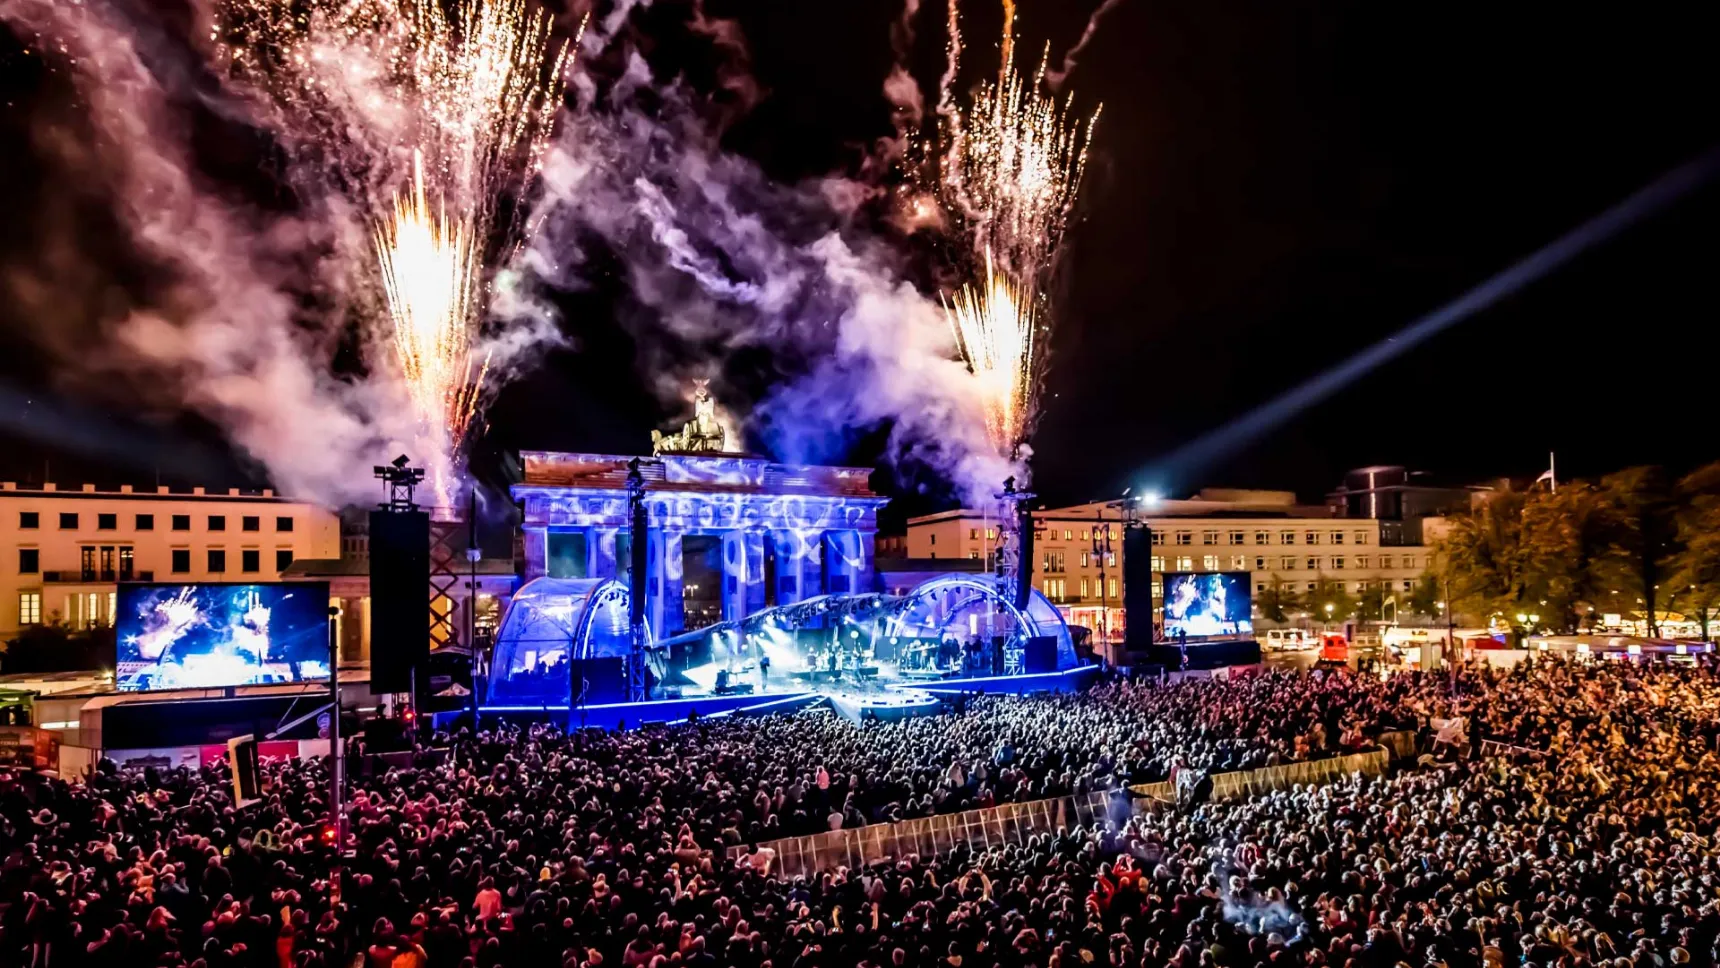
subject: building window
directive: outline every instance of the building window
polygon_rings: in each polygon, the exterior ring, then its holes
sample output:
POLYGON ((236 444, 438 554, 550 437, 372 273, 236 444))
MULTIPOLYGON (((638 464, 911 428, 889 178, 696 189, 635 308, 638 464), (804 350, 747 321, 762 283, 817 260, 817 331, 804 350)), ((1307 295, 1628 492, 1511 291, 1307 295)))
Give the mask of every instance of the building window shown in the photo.
POLYGON ((1072 529, 1063 529, 1063 539, 1067 541, 1073 539, 1073 533, 1072 529))
POLYGON ((1297 559, 1291 556, 1284 556, 1281 560, 1281 567, 1285 570, 1295 570, 1297 567, 1297 559))
POLYGON ((1265 594, 1267 586, 1265 582, 1257 582, 1255 588, 1257 594, 1265 594))
POLYGON ((1291 545, 1295 544, 1295 533, 1292 531, 1280 531, 1280 543, 1283 545, 1291 545))
POLYGON ((1335 545, 1340 545, 1344 543, 1344 532, 1340 531, 1332 531, 1330 534, 1330 542, 1335 545))
POLYGON ((241 571, 245 573, 256 573, 260 571, 260 551, 256 549, 241 549, 241 571))
POLYGON ((930 542, 929 542, 932 546, 936 545, 937 534, 933 532, 930 536, 930 542))
POLYGON ((1203 545, 1214 545, 1218 544, 1218 532, 1209 530, 1203 532, 1202 536, 1203 540, 1203 545))
POLYGON ((1202 563, 1203 570, 1210 571, 1215 571, 1219 569, 1219 557, 1215 555, 1208 555, 1203 556, 1202 563))
POLYGON ((1393 567, 1393 560, 1391 556, 1387 555, 1381 555, 1379 559, 1380 567, 1383 569, 1389 569, 1393 567))
POLYGON ((1150 583, 1150 595, 1156 599, 1162 597, 1162 583, 1156 580, 1150 583))
POLYGON ((1304 533, 1305 544, 1312 545, 1318 544, 1318 532, 1309 530, 1304 533))
POLYGON ((58 515, 60 530, 76 530, 79 526, 79 515, 74 512, 63 512, 58 515))
POLYGON ((1182 556, 1175 559, 1176 571, 1183 572, 1189 572, 1193 570, 1193 558, 1189 556, 1182 556))
POLYGON ((1267 559, 1263 556, 1255 556, 1255 570, 1259 571, 1263 571, 1267 570, 1267 559))
POLYGON ((171 550, 171 572, 175 574, 188 574, 191 570, 191 549, 177 548, 171 550))
POLYGON ((176 514, 171 516, 171 529, 176 532, 187 532, 191 530, 191 517, 187 514, 176 514))
POLYGON ((1154 572, 1163 572, 1165 569, 1165 558, 1159 556, 1155 556, 1150 558, 1150 570, 1154 572))
POLYGON ((219 574, 225 572, 226 561, 224 549, 207 549, 207 572, 219 574))
POLYGON ((1269 532, 1263 531, 1256 531, 1254 534, 1254 543, 1257 545, 1266 545, 1270 544, 1270 536, 1269 532))
POLYGON ((970 540, 975 540, 976 542, 979 538, 979 528, 970 528, 970 540))
POLYGON ((1401 584, 1402 591, 1407 592, 1413 591, 1413 582, 1410 580, 1404 580, 1401 584))
POLYGON ((1335 556, 1331 558, 1331 567, 1335 570, 1340 570, 1345 568, 1346 560, 1343 556, 1335 556))
POLYGON ((39 512, 33 511, 21 511, 19 514, 19 528, 22 530, 35 530, 40 528, 40 516, 39 512))
POLYGON ((1105 565, 1108 567, 1116 567, 1117 563, 1117 557, 1116 552, 1109 552, 1104 555, 1105 561, 1105 565))
POLYGON ((134 523, 136 531, 154 531, 154 514, 136 514, 134 523))
POLYGON ((19 574, 30 575, 38 574, 40 570, 39 548, 20 548, 19 553, 19 574))
POLYGON ((1353 536, 1353 543, 1359 545, 1365 545, 1369 544, 1369 536, 1367 532, 1363 531, 1356 531, 1353 536))
POLYGON ((1192 532, 1184 531, 1180 531, 1176 533, 1176 544, 1180 546, 1187 546, 1192 544, 1192 532))
POLYGON ((1417 567, 1416 560, 1413 556, 1403 556, 1401 567, 1405 569, 1413 569, 1417 567))
POLYGON ((1080 560, 1082 568, 1090 567, 1092 562, 1092 553, 1087 551, 1082 551, 1080 560))
POLYGON ((1114 578, 1110 578, 1107 582, 1109 597, 1115 599, 1118 595, 1118 579, 1114 578))
POLYGON ((1230 534, 1230 543, 1234 545, 1244 543, 1243 539, 1247 536, 1240 531, 1232 531, 1230 534))
POLYGON ((1370 567, 1370 558, 1366 556, 1356 556, 1356 566, 1360 569, 1366 569, 1370 567))
POLYGON ((209 515, 207 521, 208 531, 217 532, 225 531, 226 521, 225 515, 209 515))
POLYGON ((260 531, 260 516, 241 516, 241 529, 246 532, 256 532, 260 531))
POLYGON ((277 532, 285 533, 294 531, 294 518, 290 516, 278 516, 275 520, 275 527, 277 532))
POLYGON ((1247 559, 1243 556, 1232 556, 1230 560, 1231 566, 1231 570, 1236 571, 1242 571, 1247 569, 1247 559))
POLYGON ((1080 597, 1084 599, 1088 597, 1090 592, 1089 579, 1085 577, 1080 579, 1080 597))
POLYGON ((134 549, 130 546, 121 546, 119 550, 119 581, 132 581, 134 576, 135 560, 134 549))
POLYGON ((97 529, 102 530, 109 531, 117 529, 117 514, 113 513, 98 513, 97 518, 97 529))
POLYGON ((976 560, 976 561, 980 559, 980 554, 977 550, 975 551, 969 551, 969 560, 976 560))
POLYGON ((1306 566, 1308 570, 1318 571, 1321 566, 1321 560, 1317 557, 1310 557, 1306 559, 1306 566))
POLYGON ((31 626, 41 624, 41 591, 26 591, 19 594, 19 626, 31 626))
POLYGON ((1306 586, 1306 591, 1311 592, 1315 592, 1318 588, 1317 583, 1313 582, 1309 582, 1306 586))
POLYGON ((1044 554, 1044 570, 1049 573, 1061 573, 1065 571, 1065 551, 1051 551, 1044 554))
POLYGON ((995 528, 988 528, 986 531, 986 536, 987 540, 996 540, 997 536, 997 532, 995 528))
POLYGON ((1155 530, 1151 532, 1151 543, 1155 545, 1164 545, 1164 534, 1160 531, 1155 530))

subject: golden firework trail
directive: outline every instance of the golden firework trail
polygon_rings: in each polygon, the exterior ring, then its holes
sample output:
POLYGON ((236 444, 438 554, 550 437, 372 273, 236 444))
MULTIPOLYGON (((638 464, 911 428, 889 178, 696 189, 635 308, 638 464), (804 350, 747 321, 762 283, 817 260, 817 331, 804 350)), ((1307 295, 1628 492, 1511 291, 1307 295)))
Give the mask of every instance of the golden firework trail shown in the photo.
POLYGON ((995 80, 981 84, 964 110, 950 91, 961 46, 957 18, 952 0, 949 53, 951 60, 940 97, 944 147, 938 173, 939 193, 947 210, 959 222, 969 263, 983 262, 984 276, 945 303, 969 367, 980 377, 990 424, 1005 414, 999 451, 1011 459, 1033 426, 1041 365, 1035 350, 1044 340, 1034 327, 1049 325, 1043 290, 1079 186, 1098 112, 1082 123, 1073 116, 1069 98, 1059 99, 1045 91, 1044 77, 1049 50, 1031 77, 1015 69, 1014 0, 1005 0, 999 72, 995 80), (1005 352, 1019 355, 1006 363, 995 356, 1005 352))
POLYGON ((519 220, 497 225, 499 198, 538 172, 559 105, 574 44, 551 44, 549 16, 520 0, 229 0, 213 37, 232 74, 260 89, 274 107, 289 150, 310 161, 369 214, 395 362, 420 423, 442 452, 432 461, 438 495, 450 495, 457 449, 476 418, 487 366, 471 357, 486 294, 485 254, 505 250, 519 220))
POLYGON ((1029 429, 1029 409, 1032 405, 1035 326, 1033 305, 996 269, 988 253, 984 280, 980 286, 966 285, 945 300, 943 305, 960 349, 980 385, 985 406, 986 431, 991 442, 999 453, 1011 457, 1029 429))
POLYGON ((416 413, 435 420, 446 429, 451 446, 457 448, 474 419, 487 362, 473 363, 471 321, 480 295, 481 262, 470 220, 450 217, 441 205, 433 209, 427 194, 420 155, 416 160, 413 186, 397 200, 394 211, 377 227, 375 243, 392 324, 393 347, 416 413))

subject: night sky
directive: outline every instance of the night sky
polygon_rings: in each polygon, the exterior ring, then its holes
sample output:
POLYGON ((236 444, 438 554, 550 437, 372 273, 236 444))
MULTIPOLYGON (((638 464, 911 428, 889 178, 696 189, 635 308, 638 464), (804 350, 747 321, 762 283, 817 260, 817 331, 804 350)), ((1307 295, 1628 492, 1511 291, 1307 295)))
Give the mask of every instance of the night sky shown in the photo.
MULTIPOLYGON (((1720 144, 1720 60, 1713 57, 1714 11, 1678 6, 1181 3, 1123 0, 1105 20, 1069 84, 1083 106, 1105 105, 1058 283, 1047 410, 1034 441, 1037 490, 1051 502, 1099 498, 1142 483, 1153 461, 1430 311, 1673 167, 1720 144)), ((1176 493, 1210 485, 1290 488, 1316 499, 1354 465, 1401 462, 1456 480, 1537 473, 1556 450, 1562 475, 1598 473, 1644 461, 1683 467, 1720 457, 1708 425, 1720 303, 1720 186, 1708 186, 1551 277, 1367 377, 1235 457, 1198 471, 1149 482, 1176 493)), ((891 62, 889 31, 896 4, 839 0, 711 3, 709 14, 738 20, 764 100, 729 127, 723 143, 785 181, 855 169, 866 145, 890 130, 880 86, 891 62)), ((564 300, 572 347, 500 394, 477 449, 490 477, 506 475, 499 455, 517 447, 639 452, 672 417, 637 372, 638 346, 606 316, 602 290, 564 300)), ((139 480, 164 463, 167 478, 234 471, 212 429, 192 418, 139 424, 122 401, 55 379, 27 351, 26 331, 58 322, 1 312, 12 440, 2 464, 8 476, 39 478, 44 456, 89 475, 139 480), (55 419, 52 443, 17 431, 36 416, 55 419)), ((32 245, 28 224, 75 193, 28 152, 8 150, 0 166, 0 210, 24 214, 0 235, 7 253, 32 245)), ((71 105, 10 40, 5 50, 3 135, 9 142, 71 105)), ((1021 0, 1019 31, 1025 51, 1050 40, 1054 62, 1080 33, 1096 3, 1021 0)), ((927 0, 912 62, 930 100, 941 63, 943 6, 927 0)), ((964 7, 970 70, 990 59, 998 14, 988 2, 964 7)), ((665 1, 644 14, 669 37, 686 7, 665 1)), ((709 82, 708 65, 689 47, 693 82, 709 82)), ((683 40, 665 39, 653 62, 680 56, 683 40)), ((863 442, 850 459, 873 459, 863 442)))

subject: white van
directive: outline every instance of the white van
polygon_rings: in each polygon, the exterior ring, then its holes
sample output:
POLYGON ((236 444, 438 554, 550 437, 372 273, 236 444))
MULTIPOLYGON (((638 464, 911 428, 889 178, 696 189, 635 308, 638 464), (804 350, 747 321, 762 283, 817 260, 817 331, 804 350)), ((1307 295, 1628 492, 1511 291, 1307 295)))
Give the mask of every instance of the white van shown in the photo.
POLYGON ((1272 629, 1266 631, 1263 647, 1267 652, 1299 651, 1311 647, 1311 643, 1300 629, 1272 629))

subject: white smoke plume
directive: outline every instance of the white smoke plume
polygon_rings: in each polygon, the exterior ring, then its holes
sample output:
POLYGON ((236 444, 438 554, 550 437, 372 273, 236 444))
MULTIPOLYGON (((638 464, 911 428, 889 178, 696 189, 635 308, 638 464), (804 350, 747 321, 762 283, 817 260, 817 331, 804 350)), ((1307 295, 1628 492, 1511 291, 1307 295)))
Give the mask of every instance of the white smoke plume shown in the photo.
POLYGON ((855 438, 888 424, 892 458, 925 462, 973 500, 991 495, 1012 471, 987 444, 976 385, 957 355, 942 311, 895 272, 895 251, 850 223, 849 214, 870 189, 832 179, 791 186, 774 183, 750 162, 724 152, 681 85, 657 86, 644 60, 629 54, 625 73, 603 92, 584 86, 583 109, 545 161, 541 228, 521 258, 524 271, 550 286, 576 287, 596 245, 623 262, 631 305, 622 310, 643 348, 672 347, 640 362, 647 372, 662 373, 682 366, 671 350, 678 347, 717 358, 746 349, 766 349, 794 375, 750 414, 750 427, 785 461, 838 460, 855 438))
POLYGON ((1061 92, 1065 81, 1079 63, 1080 57, 1096 36, 1101 20, 1114 8, 1120 4, 1123 0, 1104 0, 1091 16, 1080 37, 1066 54, 1059 68, 1045 71, 1045 81, 1050 90, 1055 93, 1061 92))
MULTIPOLYGON (((45 306, 35 333, 41 346, 60 355, 67 379, 89 383, 110 376, 149 389, 149 404, 199 412, 223 428, 232 442, 261 464, 283 493, 335 507, 371 498, 370 465, 395 454, 412 436, 412 420, 385 389, 339 381, 328 374, 333 335, 313 322, 328 315, 325 307, 309 313, 299 303, 305 283, 319 281, 318 296, 339 295, 338 274, 324 260, 343 221, 339 212, 323 209, 289 217, 263 213, 220 196, 199 177, 190 155, 187 104, 205 99, 211 92, 188 90, 198 71, 177 61, 180 50, 148 50, 117 8, 100 2, 66 3, 53 0, 3 0, 0 14, 22 37, 33 37, 73 72, 80 100, 100 144, 75 158, 83 166, 64 175, 105 184, 137 257, 158 270, 152 298, 110 307, 97 321, 103 336, 95 345, 66 345, 45 306)), ((80 280, 39 275, 40 266, 14 270, 7 281, 12 292, 45 293, 80 280)))

